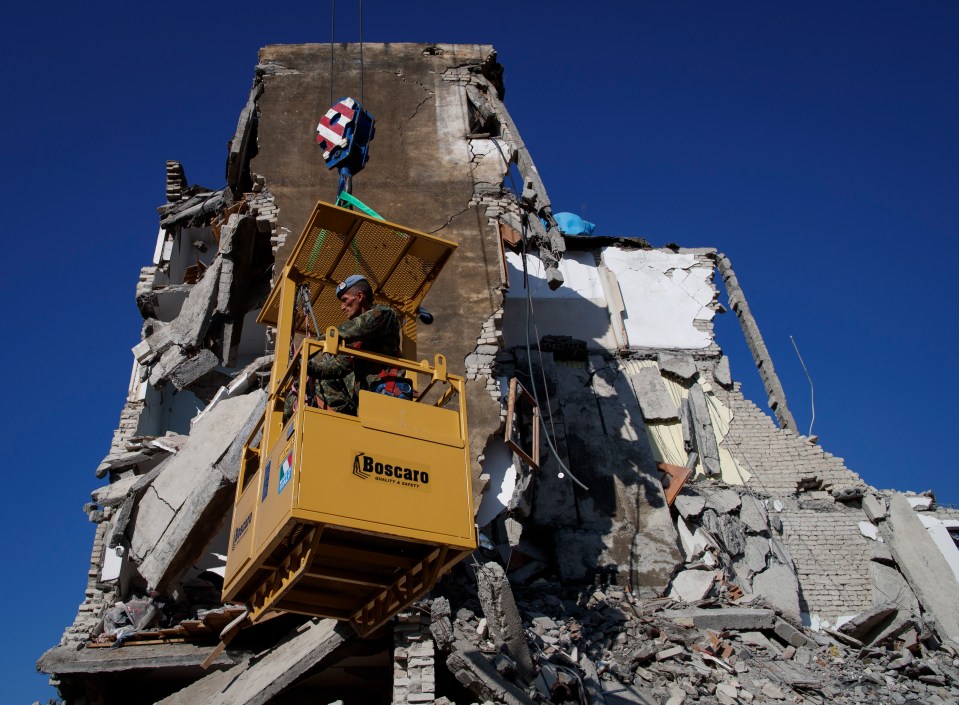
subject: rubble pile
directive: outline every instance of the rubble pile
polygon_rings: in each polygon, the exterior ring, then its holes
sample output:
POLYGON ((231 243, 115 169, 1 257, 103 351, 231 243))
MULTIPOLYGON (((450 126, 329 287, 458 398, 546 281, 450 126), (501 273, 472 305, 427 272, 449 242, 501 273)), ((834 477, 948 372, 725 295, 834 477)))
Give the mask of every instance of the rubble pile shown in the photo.
MULTIPOLYGON (((430 622, 437 649, 446 656, 436 656, 481 703, 614 704, 680 705, 694 703, 877 703, 945 705, 959 699, 959 661, 954 650, 941 644, 928 628, 869 646, 841 632, 814 633, 759 598, 710 598, 690 604, 668 598, 636 599, 624 585, 571 586, 542 577, 504 600, 491 601, 482 595, 490 574, 503 575, 498 565, 489 563, 466 567, 444 582, 448 595, 420 605, 420 619, 430 622), (470 589, 470 574, 474 574, 479 588, 470 589)), ((511 593, 504 576, 496 586, 503 594, 511 593)), ((433 702, 461 702, 447 697, 433 702)))

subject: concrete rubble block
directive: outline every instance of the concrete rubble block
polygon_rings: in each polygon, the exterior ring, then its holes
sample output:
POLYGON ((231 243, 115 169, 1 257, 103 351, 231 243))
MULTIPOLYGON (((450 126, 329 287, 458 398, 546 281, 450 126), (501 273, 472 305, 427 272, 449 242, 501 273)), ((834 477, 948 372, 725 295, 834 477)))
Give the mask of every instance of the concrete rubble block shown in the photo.
POLYGON ((518 609, 507 577, 503 568, 497 563, 491 562, 479 566, 476 570, 478 597, 488 622, 491 634, 496 644, 504 646, 515 663, 520 677, 528 681, 533 672, 533 664, 526 638, 521 615, 518 609))
POLYGON ((716 382, 724 388, 728 389, 732 387, 732 379, 728 357, 723 355, 716 364, 713 369, 713 376, 716 382))
POLYGON ((687 524, 681 517, 677 517, 676 528, 685 557, 687 561, 693 560, 704 554, 713 544, 701 529, 691 532, 687 524))
POLYGON ((653 367, 641 367, 637 373, 630 376, 632 381, 642 414, 643 419, 648 422, 671 422, 679 420, 679 411, 676 404, 668 393, 658 369, 653 367))
POLYGON ((446 661, 447 668, 460 683, 483 701, 491 701, 505 705, 531 705, 535 703, 523 691, 500 675, 492 664, 475 646, 466 641, 458 640, 453 645, 453 650, 446 661))
POLYGON ((904 577, 896 567, 873 560, 869 564, 870 577, 873 589, 873 603, 877 606, 893 602, 904 614, 919 615, 920 604, 915 594, 904 577))
POLYGON ((572 580, 590 577, 598 568, 617 567, 622 582, 629 582, 639 590, 659 594, 665 590, 677 564, 682 562, 678 539, 637 400, 626 371, 619 362, 593 354, 586 369, 561 366, 551 367, 558 385, 553 396, 567 421, 564 425, 569 466, 588 490, 575 487, 569 478, 554 481, 542 467, 537 475, 534 521, 554 537, 556 559, 562 578, 572 580), (542 493, 543 486, 550 487, 559 482, 576 502, 561 512, 548 505, 554 497, 542 493))
POLYGON ((736 569, 739 574, 745 573, 745 577, 751 577, 756 574, 764 571, 767 567, 767 563, 770 550, 770 544, 769 539, 759 536, 746 536, 746 547, 743 560, 737 563, 736 569))
POLYGON ((664 617, 682 626, 691 627, 701 630, 711 629, 715 631, 731 630, 738 631, 756 631, 772 628, 777 620, 775 610, 763 608, 727 607, 722 609, 698 609, 694 608, 666 610, 660 613, 664 617))
POLYGON ((145 493, 138 504, 130 542, 133 555, 139 562, 138 571, 150 586, 162 592, 170 587, 195 560, 229 514, 233 496, 232 490, 238 471, 239 447, 246 437, 238 435, 259 417, 266 402, 266 392, 259 391, 220 402, 197 422, 188 441, 178 453, 170 459, 145 493))
POLYGON ((817 643, 812 639, 805 635, 802 631, 783 619, 777 618, 773 630, 776 635, 786 643, 796 648, 803 647, 817 648, 817 643))
POLYGON ((165 374, 177 390, 183 390, 216 367, 220 361, 211 350, 204 349, 192 356, 179 359, 176 365, 165 374))
POLYGON ((222 674, 214 672, 172 695, 158 702, 157 705, 194 705, 199 702, 208 705, 266 705, 327 658, 354 635, 352 629, 347 623, 329 619, 307 623, 258 658, 243 662, 225 671, 230 677, 225 679, 222 674))
POLYGON ((769 522, 767 512, 761 501, 750 495, 746 495, 741 498, 740 519, 748 531, 757 534, 768 534, 769 530, 769 522))
POLYGON ((183 305, 179 315, 167 326, 174 344, 190 349, 199 349, 209 327, 215 309, 220 283, 220 272, 222 265, 222 258, 215 258, 204 274, 202 279, 194 286, 183 305))
POLYGON ((737 516, 726 513, 717 514, 714 510, 706 509, 703 514, 703 527, 720 542, 722 548, 733 558, 744 555, 746 546, 745 540, 746 536, 742 526, 737 516))
POLYGON ((699 383, 692 385, 689 390, 687 407, 691 416, 690 423, 700 460, 707 475, 721 475, 721 470, 718 445, 708 411, 708 407, 704 391, 699 383))
POLYGON ((882 525, 882 534, 903 574, 925 610, 934 616, 936 631, 943 641, 950 640, 955 648, 959 643, 959 602, 956 598, 957 590, 956 580, 950 567, 904 495, 897 493, 890 498, 888 517, 882 525))
POLYGON ((709 594, 716 580, 716 572, 701 570, 686 570, 678 574, 672 581, 669 597, 686 602, 695 602, 704 598, 709 594))
POLYGON ((885 499, 870 493, 864 495, 862 502, 862 508, 868 519, 874 523, 881 521, 886 517, 887 508, 885 499))
POLYGON ((799 601, 800 589, 798 578, 792 568, 778 561, 772 561, 766 569, 752 577, 752 589, 753 593, 764 597, 768 603, 780 610, 785 614, 796 619, 800 617, 800 605, 799 601))
POLYGON ((897 605, 890 603, 885 603, 874 607, 859 614, 839 627, 839 631, 860 641, 864 644, 871 644, 870 634, 879 631, 895 619, 898 611, 897 605))
POLYGON ((684 519, 698 517, 705 507, 706 502, 704 497, 684 488, 676 497, 673 505, 684 519))
POLYGON ((717 489, 705 492, 706 501, 706 505, 720 514, 732 512, 740 508, 742 501, 740 495, 732 490, 724 489, 717 489))
POLYGON ((660 370, 665 373, 684 381, 690 381, 694 379, 698 376, 699 372, 692 357, 662 353, 657 356, 657 360, 660 370))

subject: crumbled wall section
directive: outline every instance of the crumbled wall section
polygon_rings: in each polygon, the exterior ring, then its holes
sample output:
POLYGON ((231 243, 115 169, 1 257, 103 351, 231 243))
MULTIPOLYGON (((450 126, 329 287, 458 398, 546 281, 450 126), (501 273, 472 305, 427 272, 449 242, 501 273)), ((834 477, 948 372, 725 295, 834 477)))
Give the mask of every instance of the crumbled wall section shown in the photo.
POLYGON ((117 599, 116 591, 110 586, 101 585, 99 581, 104 553, 111 523, 103 516, 97 523, 90 562, 84 600, 80 605, 73 624, 66 629, 61 640, 60 645, 86 642, 92 631, 100 624, 101 614, 117 599))
POLYGON ((715 393, 733 412, 730 430, 722 445, 753 475, 750 482, 757 490, 772 496, 787 496, 795 494, 802 478, 815 478, 819 488, 828 490, 849 487, 866 487, 861 478, 845 466, 842 458, 836 457, 792 431, 779 429, 753 402, 744 398, 737 383, 731 391, 716 389, 715 393))
POLYGON ((873 551, 871 542, 860 534, 859 523, 865 518, 861 511, 836 505, 831 511, 823 508, 804 509, 788 505, 781 515, 784 531, 784 538, 795 565, 802 589, 801 606, 805 611, 833 621, 839 616, 855 614, 873 608, 873 591, 869 564, 873 551))

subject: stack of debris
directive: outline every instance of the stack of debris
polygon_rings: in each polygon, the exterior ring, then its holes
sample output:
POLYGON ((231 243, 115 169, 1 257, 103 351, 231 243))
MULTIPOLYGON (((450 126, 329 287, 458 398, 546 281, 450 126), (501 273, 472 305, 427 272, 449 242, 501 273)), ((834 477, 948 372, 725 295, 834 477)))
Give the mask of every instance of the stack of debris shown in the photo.
POLYGON ((927 626, 905 638, 889 638, 881 645, 866 646, 844 633, 811 633, 789 615, 760 599, 730 600, 728 594, 688 603, 667 598, 638 599, 624 586, 611 585, 570 587, 557 580, 539 579, 513 594, 501 568, 496 563, 476 564, 446 582, 447 596, 433 600, 432 631, 448 669, 480 702, 513 703, 624 703, 680 705, 687 703, 863 703, 868 702, 950 704, 959 699, 959 662, 953 649, 940 643, 927 626), (473 587, 467 573, 473 573, 478 587, 473 587))

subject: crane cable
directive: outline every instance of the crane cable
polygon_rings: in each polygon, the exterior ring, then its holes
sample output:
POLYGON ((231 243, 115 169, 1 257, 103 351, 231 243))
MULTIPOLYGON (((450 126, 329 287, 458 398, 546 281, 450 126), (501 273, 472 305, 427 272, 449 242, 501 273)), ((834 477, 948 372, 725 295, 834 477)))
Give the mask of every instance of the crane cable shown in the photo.
MULTIPOLYGON (((359 0, 359 34, 360 56, 360 105, 362 106, 364 102, 365 76, 364 44, 363 35, 363 1, 359 0)), ((330 106, 334 105, 334 76, 335 72, 334 65, 335 29, 335 0, 331 0, 331 23, 330 46, 330 106)))

